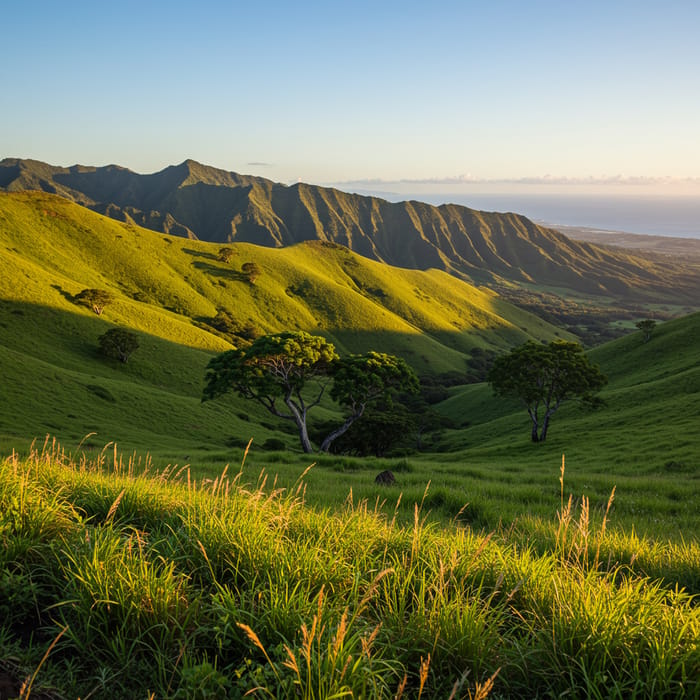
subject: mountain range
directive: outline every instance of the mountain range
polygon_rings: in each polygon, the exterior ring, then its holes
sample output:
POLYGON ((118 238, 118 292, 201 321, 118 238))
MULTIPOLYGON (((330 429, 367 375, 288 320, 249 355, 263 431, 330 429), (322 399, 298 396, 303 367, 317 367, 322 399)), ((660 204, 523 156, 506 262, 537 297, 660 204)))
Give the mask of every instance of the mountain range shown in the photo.
POLYGON ((0 189, 7 191, 40 190, 58 195, 115 219, 186 238, 219 243, 246 242, 269 247, 283 247, 314 240, 337 243, 369 259, 404 268, 442 270, 476 285, 527 288, 531 286, 604 298, 695 304, 700 295, 700 268, 696 263, 659 256, 649 256, 575 240, 517 214, 485 212, 450 204, 435 206, 415 201, 392 203, 380 198, 345 193, 336 189, 300 183, 288 186, 263 178, 228 172, 189 160, 146 176, 116 165, 59 167, 33 160, 6 158, 0 162, 0 189))

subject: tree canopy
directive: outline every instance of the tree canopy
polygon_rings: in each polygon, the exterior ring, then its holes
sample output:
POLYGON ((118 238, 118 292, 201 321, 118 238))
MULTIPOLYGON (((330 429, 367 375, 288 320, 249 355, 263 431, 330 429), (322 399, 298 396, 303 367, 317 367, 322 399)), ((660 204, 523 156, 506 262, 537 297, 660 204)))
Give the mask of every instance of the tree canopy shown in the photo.
POLYGON ((248 280, 250 284, 255 284, 255 283, 262 273, 262 270, 259 265, 255 262, 245 262, 241 267, 242 272, 246 275, 248 280))
POLYGON ((320 403, 327 388, 331 385, 330 396, 338 402, 345 412, 344 420, 322 440, 321 451, 327 451, 334 440, 345 432, 363 413, 367 405, 381 397, 386 398, 395 390, 417 387, 417 377, 403 360, 386 354, 371 352, 366 355, 354 355, 341 360, 335 350, 334 346, 323 338, 299 331, 260 336, 247 350, 232 350, 214 357, 208 365, 203 400, 212 399, 230 390, 236 390, 243 398, 256 400, 275 416, 294 421, 298 430, 302 449, 306 452, 313 451, 307 428, 307 416, 309 411, 320 403))
POLYGON ((93 312, 98 315, 102 315, 105 306, 113 301, 113 295, 107 290, 87 288, 83 290, 73 297, 74 301, 92 308, 93 312))
POLYGON ((111 328, 98 338, 100 352, 105 356, 116 359, 125 364, 131 355, 139 346, 138 338, 136 334, 127 329, 121 328, 111 328))
POLYGON ((231 248, 227 247, 221 247, 218 252, 217 259, 222 262, 229 263, 237 254, 235 250, 231 248))
POLYGON ((607 379, 597 366, 591 364, 579 344, 566 341, 555 341, 545 345, 530 341, 512 350, 509 354, 497 357, 488 375, 488 380, 497 395, 517 397, 525 404, 532 423, 531 438, 533 442, 545 442, 551 417, 564 401, 575 398, 594 405, 594 394, 607 383, 607 379))
POLYGON ((656 321, 652 319, 645 319, 640 321, 635 324, 638 329, 642 332, 643 336, 643 342, 645 343, 649 341, 651 337, 653 331, 656 325, 656 321))
POLYGON ((398 391, 416 392, 418 388, 418 379, 409 366, 400 358, 383 353, 371 351, 365 355, 353 355, 337 362, 334 370, 331 397, 348 410, 348 414, 344 422, 335 430, 330 432, 322 442, 321 451, 328 451, 332 441, 346 431, 356 420, 362 416, 368 404, 382 399, 390 405, 393 394, 398 391))

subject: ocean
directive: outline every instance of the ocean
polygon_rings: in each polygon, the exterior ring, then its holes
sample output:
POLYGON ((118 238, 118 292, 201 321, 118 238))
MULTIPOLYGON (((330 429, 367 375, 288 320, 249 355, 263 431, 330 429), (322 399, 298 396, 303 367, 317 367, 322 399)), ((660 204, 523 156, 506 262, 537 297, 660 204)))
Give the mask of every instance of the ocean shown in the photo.
POLYGON ((534 221, 554 227, 558 225, 582 227, 610 231, 700 239, 700 196, 681 195, 669 196, 654 195, 564 194, 519 193, 515 194, 500 193, 418 194, 385 194, 379 195, 392 201, 412 199, 433 204, 454 203, 485 211, 512 212, 525 215, 534 221))

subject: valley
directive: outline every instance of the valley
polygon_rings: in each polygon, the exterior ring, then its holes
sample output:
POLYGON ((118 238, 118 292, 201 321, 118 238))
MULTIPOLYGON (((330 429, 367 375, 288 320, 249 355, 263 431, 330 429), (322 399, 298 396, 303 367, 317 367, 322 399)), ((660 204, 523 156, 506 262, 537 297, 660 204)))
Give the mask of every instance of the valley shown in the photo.
MULTIPOLYGON (((332 679, 333 643, 357 661, 353 692, 394 698, 405 674, 409 695, 448 696, 468 666, 462 697, 470 697, 492 677, 499 697, 579 691, 604 693, 611 677, 620 696, 655 683, 665 697, 692 697, 696 690, 699 566, 700 316, 691 292, 698 283, 694 262, 581 244, 589 263, 571 257, 567 280, 524 278, 531 251, 541 249, 527 276, 560 255, 544 250, 561 235, 532 229, 523 249, 517 231, 504 232, 502 250, 522 250, 521 276, 504 272, 520 263, 513 257, 496 275, 440 258, 438 265, 391 265, 376 255, 364 256, 336 240, 310 238, 279 246, 169 234, 139 225, 136 214, 112 218, 57 193, 25 190, 0 193, 0 369, 0 531, 5 547, 0 591, 7 622, 0 632, 0 676, 19 692, 18 677, 36 667, 59 632, 61 653, 41 670, 68 694, 130 697, 115 669, 129 666, 143 696, 152 687, 188 698, 195 688, 219 688, 221 698, 262 687, 283 698, 302 683, 290 664, 312 647, 324 681, 332 679), (303 330, 332 342, 341 356, 378 350, 404 358, 421 378, 423 422, 400 434, 386 454, 302 454, 293 427, 233 393, 202 403, 205 369, 214 355, 283 330, 303 330), (568 402, 555 414, 546 443, 530 443, 527 413, 517 402, 496 398, 484 379, 491 358, 527 341, 579 340, 609 379, 597 411, 568 402), (125 328, 138 338, 138 347, 125 363, 100 356, 97 340, 110 328, 125 328), (99 315, 76 298, 85 289, 104 290, 107 302, 99 315), (337 642, 303 635, 314 617, 337 642), (658 320, 647 342, 633 324, 647 316, 658 320), (622 614, 615 636, 601 634, 613 608, 622 614), (640 608, 659 632, 640 634, 635 626, 640 608), (360 653, 376 629, 384 653, 360 653), (601 644, 582 656, 580 635, 583 630, 601 644), (600 259, 596 290, 580 283, 600 259), (388 468, 396 483, 378 487, 374 477, 388 468), (621 674, 634 658, 644 660, 632 676, 621 674), (569 611, 568 600, 580 600, 581 615, 569 611), (40 630, 31 644, 23 638, 29 628, 40 630), (596 613, 589 595, 606 602, 596 613), (609 648, 627 649, 612 661, 609 648), (72 658, 73 677, 61 659, 72 658)), ((322 422, 339 417, 339 407, 326 395, 309 426, 313 438, 322 422)))

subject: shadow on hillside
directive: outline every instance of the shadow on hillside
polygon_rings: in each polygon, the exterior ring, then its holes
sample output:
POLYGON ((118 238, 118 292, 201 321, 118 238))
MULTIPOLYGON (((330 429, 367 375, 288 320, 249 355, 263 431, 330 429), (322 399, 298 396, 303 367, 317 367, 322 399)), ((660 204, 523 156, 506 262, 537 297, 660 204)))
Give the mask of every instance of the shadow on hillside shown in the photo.
MULTIPOLYGON (((117 319, 96 317, 93 313, 59 309, 44 305, 0 300, 0 356, 2 360, 4 401, 0 402, 0 426, 3 434, 27 435, 51 434, 77 441, 91 430, 120 441, 152 439, 184 446, 221 445, 231 436, 228 426, 207 428, 207 421, 221 412, 236 425, 234 438, 247 441, 254 432, 280 431, 285 423, 268 417, 254 402, 245 402, 232 391, 225 401, 200 404, 207 363, 219 350, 207 351, 137 329, 140 346, 124 366, 98 356, 96 339, 117 319), (246 420, 243 431, 237 421, 246 420)), ((474 446, 481 437, 474 427, 517 414, 518 424, 524 424, 523 443, 527 443, 527 416, 516 400, 508 401, 494 397, 488 386, 463 386, 484 378, 489 359, 488 353, 457 352, 431 338, 413 333, 332 328, 320 332, 337 347, 340 356, 376 350, 402 356, 424 380, 423 385, 432 404, 453 398, 443 412, 461 429, 469 427, 473 432, 463 435, 453 434, 445 444, 452 450, 474 446)), ((670 341, 683 360, 674 360, 668 386, 674 388, 674 402, 687 400, 689 408, 698 383, 687 371, 696 368, 700 312, 688 318, 662 324, 647 344, 636 331, 623 343, 597 350, 596 361, 619 389, 649 381, 650 371, 667 353, 670 341)), ((654 459, 668 471, 681 471, 694 459, 691 448, 681 448, 669 454, 665 446, 654 459)), ((592 423, 595 430, 614 431, 616 425, 626 429, 628 419, 606 410, 601 420, 592 423)), ((221 334, 203 327, 202 345, 221 334)), ((694 415, 689 409, 681 418, 690 429, 694 415)), ((193 326, 211 319, 188 317, 193 326)), ((319 335, 319 330, 306 323, 306 332, 319 335)), ((495 352, 506 348, 502 341, 491 346, 495 352)), ((495 422, 488 435, 496 435, 501 428, 495 422)), ((648 390, 635 388, 635 398, 648 390)), ((618 440, 613 438, 611 450, 617 450, 618 440)), ((626 399, 617 400, 617 411, 626 399)), ((240 338, 230 338, 238 346, 240 338)))
POLYGON ((199 270, 209 275, 234 281, 245 282, 249 282, 249 275, 243 272, 229 268, 220 267, 206 262, 194 261, 193 260, 192 265, 199 270))
POLYGON ((202 251, 186 248, 182 248, 182 252, 194 257, 204 258, 212 260, 218 260, 218 256, 208 252, 202 251))
POLYGON ((61 287, 59 284, 54 284, 50 286, 60 293, 63 298, 72 303, 74 303, 75 299, 74 295, 69 292, 61 287))

